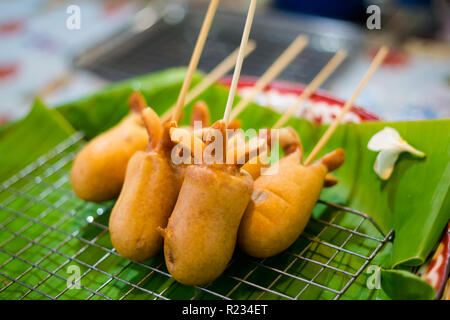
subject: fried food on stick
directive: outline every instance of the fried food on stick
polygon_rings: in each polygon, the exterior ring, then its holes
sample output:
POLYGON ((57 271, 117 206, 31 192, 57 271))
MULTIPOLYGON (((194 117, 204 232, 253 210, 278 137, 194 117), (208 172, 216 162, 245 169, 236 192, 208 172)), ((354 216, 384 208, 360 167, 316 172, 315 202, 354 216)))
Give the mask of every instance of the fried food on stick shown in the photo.
POLYGON ((112 244, 121 255, 131 260, 142 261, 149 259, 159 252, 162 247, 162 238, 157 228, 166 226, 169 216, 173 209, 180 189, 183 175, 183 168, 172 164, 170 160, 173 144, 169 136, 170 129, 176 126, 175 122, 168 122, 163 126, 153 109, 148 108, 143 111, 142 115, 148 131, 149 141, 147 151, 137 151, 130 159, 123 188, 110 216, 109 227, 112 244))
POLYGON ((298 147, 294 149, 292 144, 286 145, 285 150, 287 155, 274 165, 270 167, 266 173, 255 180, 252 198, 241 222, 238 235, 238 244, 243 251, 254 257, 263 258, 273 256, 287 249, 300 235, 307 223, 323 188, 326 175, 341 166, 345 157, 342 149, 338 149, 309 166, 301 165, 302 154, 300 144, 298 140, 298 147))
MULTIPOLYGON (((217 278, 225 269, 231 258, 235 247, 238 228, 243 214, 250 198, 252 191, 253 180, 249 174, 240 171, 239 166, 213 162, 199 165, 191 165, 186 167, 183 183, 174 209, 171 215, 166 229, 161 231, 164 236, 164 251, 167 268, 171 274, 178 282, 188 285, 198 285, 210 282, 217 278)), ((226 140, 226 124, 222 120, 212 126, 220 131, 225 142, 226 140)), ((225 152, 222 159, 225 160, 225 152)))
POLYGON ((320 195, 323 186, 333 185, 338 181, 328 174, 341 166, 346 156, 341 148, 336 150, 313 163, 313 160, 333 134, 345 113, 350 109, 356 98, 372 76, 375 71, 387 55, 388 49, 383 46, 374 58, 369 68, 350 98, 344 105, 340 114, 330 126, 313 149, 303 165, 301 148, 293 148, 285 149, 287 155, 279 161, 277 165, 273 165, 267 172, 256 179, 254 185, 254 190, 251 201, 242 220, 238 235, 238 241, 240 248, 251 256, 265 258, 275 255, 288 248, 302 232, 311 215, 313 209, 320 195))

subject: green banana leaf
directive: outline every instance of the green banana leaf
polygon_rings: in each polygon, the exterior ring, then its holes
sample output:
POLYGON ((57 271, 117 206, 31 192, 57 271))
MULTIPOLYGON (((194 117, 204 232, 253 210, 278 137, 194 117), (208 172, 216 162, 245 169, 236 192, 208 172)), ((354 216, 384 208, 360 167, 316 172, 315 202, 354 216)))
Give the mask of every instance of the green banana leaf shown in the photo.
POLYGON ((428 283, 423 281, 415 275, 409 272, 402 270, 381 270, 381 285, 388 296, 394 299, 398 297, 405 300, 429 300, 433 299, 435 295, 435 291, 428 283))
MULTIPOLYGON (((403 276, 408 270, 388 274, 389 269, 421 264, 427 257, 435 245, 449 217, 449 138, 450 120, 434 120, 430 121, 398 122, 379 122, 341 125, 322 152, 323 154, 337 147, 345 148, 347 158, 344 166, 335 173, 340 182, 336 187, 325 190, 322 199, 344 204, 367 213, 373 217, 385 232, 395 229, 395 237, 393 244, 385 247, 383 251, 383 261, 375 259, 373 263, 383 265, 382 277, 386 275, 382 282, 383 290, 371 290, 367 288, 366 282, 369 275, 365 274, 349 288, 344 298, 351 299, 402 298, 403 290, 391 290, 390 282, 403 286, 422 280, 403 276), (417 159, 404 153, 399 159, 391 179, 385 182, 381 181, 372 170, 376 154, 367 149, 367 143, 371 136, 386 126, 394 127, 410 143, 427 154, 426 159, 417 159), (399 280, 388 280, 396 277, 404 277, 399 280)), ((146 97, 148 104, 161 114, 175 102, 186 69, 172 69, 116 84, 92 96, 56 108, 71 124, 75 129, 84 131, 89 139, 118 122, 128 112, 127 99, 131 90, 141 90, 146 97)), ((272 126, 280 115, 269 109, 252 104, 239 116, 244 128, 259 128, 272 126)), ((300 133, 306 154, 310 151, 327 126, 316 126, 306 121, 298 119, 291 119, 288 123, 300 133)), ((219 85, 214 85, 203 93, 199 98, 205 100, 210 107, 213 121, 221 118, 227 97, 227 89, 219 85)), ((343 280, 335 275, 325 275, 321 281, 333 285, 343 280)), ((299 290, 290 281, 279 281, 283 290, 299 290)), ((252 293, 242 289, 235 293, 235 298, 251 298, 252 293)), ((309 290, 307 298, 327 298, 323 293, 309 290)), ((356 262, 343 257, 339 263, 356 269, 356 262)), ((122 261, 112 259, 108 259, 109 268, 118 269, 122 261)), ((327 213, 318 206, 313 215, 319 217, 327 213)), ((314 272, 307 267, 299 266, 298 273, 314 272)), ((186 109, 186 116, 182 121, 186 123, 192 107, 191 103, 186 109)), ((353 250, 361 250, 361 243, 352 243, 353 250)), ((168 279, 162 279, 158 285, 164 287, 168 279)), ((198 73, 194 80, 194 84, 202 78, 198 73)), ((139 294, 135 293, 129 297, 139 298, 139 294)), ((140 270, 135 270, 137 280, 140 270)), ((162 259, 159 255, 155 263, 162 259)))
POLYGON ((37 100, 28 115, 23 119, 11 125, 0 132, 0 181, 6 180, 10 176, 49 151, 58 144, 66 139, 75 132, 73 128, 70 124, 59 112, 46 108, 41 101, 37 100))

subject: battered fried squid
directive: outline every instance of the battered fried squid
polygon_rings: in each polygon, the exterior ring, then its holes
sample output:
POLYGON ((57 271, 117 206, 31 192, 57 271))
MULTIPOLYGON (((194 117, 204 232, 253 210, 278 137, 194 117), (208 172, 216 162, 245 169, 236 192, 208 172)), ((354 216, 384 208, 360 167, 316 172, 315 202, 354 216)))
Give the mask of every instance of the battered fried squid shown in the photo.
POLYGON ((273 165, 262 175, 258 177, 254 174, 255 179, 252 197, 241 222, 238 234, 238 245, 245 252, 253 257, 264 258, 275 255, 283 251, 293 244, 305 227, 311 215, 313 209, 320 195, 324 185, 332 185, 336 183, 335 179, 327 174, 343 165, 345 157, 343 149, 337 149, 309 166, 302 165, 302 150, 300 141, 293 130, 291 129, 291 136, 280 137, 280 142, 284 149, 286 154, 279 162, 273 165), (292 138, 294 133, 296 138, 292 138))
POLYGON ((278 164, 269 168, 265 175, 256 178, 251 201, 242 220, 238 235, 238 243, 242 250, 254 257, 269 257, 279 253, 289 247, 297 238, 303 230, 319 197, 324 185, 332 185, 336 183, 336 179, 328 174, 342 165, 345 158, 343 149, 337 149, 313 163, 311 163, 333 134, 340 123, 345 113, 349 111, 357 97, 369 80, 388 54, 388 49, 382 46, 377 53, 368 69, 351 96, 345 103, 341 112, 325 132, 311 152, 303 165, 300 139, 296 147, 291 146, 285 149, 287 154, 278 164))
POLYGON ((123 188, 110 216, 109 227, 112 244, 121 255, 131 260, 138 261, 144 261, 155 255, 162 247, 162 238, 157 230, 158 227, 165 227, 176 201, 183 176, 182 167, 173 165, 170 158, 173 145, 169 136, 170 129, 176 126, 176 122, 168 122, 163 127, 159 118, 152 109, 148 108, 143 111, 142 115, 148 131, 149 140, 147 150, 143 151, 137 151, 130 160, 127 169, 123 188))
MULTIPOLYGON (((225 269, 231 258, 235 247, 238 228, 243 214, 248 204, 252 192, 253 180, 248 173, 239 170, 240 165, 211 162, 186 166, 183 183, 174 209, 171 215, 166 229, 161 230, 164 237, 164 253, 167 267, 172 276, 179 282, 188 285, 198 285, 210 282, 217 278, 225 269)), ((222 136, 226 142, 226 124, 222 121, 214 123, 213 128, 220 130, 222 136)), ((227 142, 224 145, 222 162, 224 161, 227 149, 227 142)), ((207 142, 205 148, 209 146, 207 142)))

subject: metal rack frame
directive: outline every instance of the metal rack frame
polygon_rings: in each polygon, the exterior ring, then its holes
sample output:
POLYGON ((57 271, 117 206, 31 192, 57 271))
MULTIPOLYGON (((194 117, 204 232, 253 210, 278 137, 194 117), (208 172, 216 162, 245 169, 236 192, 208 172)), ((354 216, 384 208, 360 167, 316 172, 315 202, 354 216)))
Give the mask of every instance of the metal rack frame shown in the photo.
POLYGON ((75 196, 70 187, 69 176, 71 163, 76 153, 83 144, 83 134, 77 133, 15 175, 0 186, 0 299, 133 299, 137 298, 156 299, 284 299, 295 300, 307 297, 307 291, 315 290, 317 297, 324 299, 340 299, 360 276, 375 256, 392 235, 392 231, 385 234, 370 217, 363 213, 332 203, 320 201, 327 212, 318 218, 312 218, 306 230, 295 244, 285 252, 274 258, 254 259, 237 252, 223 275, 217 280, 205 286, 187 287, 176 282, 167 271, 161 256, 147 263, 131 262, 119 256, 110 243, 106 215, 112 209, 112 203, 97 205, 84 203, 75 196), (73 296, 67 284, 71 279, 62 271, 72 263, 85 270, 80 275, 80 290, 73 296), (349 245, 357 238, 364 243, 361 248, 349 245), (50 260, 58 260, 54 269, 45 264, 50 260), (101 279, 100 283, 93 281, 84 283, 88 278, 101 279), (52 242, 46 239, 51 235, 59 237, 52 242), (366 234, 368 229, 380 235, 376 236, 366 234), (109 259, 114 259, 107 269, 104 265, 109 259), (42 231, 37 234, 30 232, 34 227, 42 231), (77 248, 75 252, 68 250, 70 244, 77 248), (137 274, 130 280, 127 273, 137 274), (23 268, 15 268, 12 264, 20 264, 23 268), (339 278, 338 285, 332 283, 335 278, 339 278), (115 290, 115 294, 109 294, 107 289, 115 290), (50 281, 59 283, 49 286, 50 281), (96 255, 90 252, 96 249, 96 255))

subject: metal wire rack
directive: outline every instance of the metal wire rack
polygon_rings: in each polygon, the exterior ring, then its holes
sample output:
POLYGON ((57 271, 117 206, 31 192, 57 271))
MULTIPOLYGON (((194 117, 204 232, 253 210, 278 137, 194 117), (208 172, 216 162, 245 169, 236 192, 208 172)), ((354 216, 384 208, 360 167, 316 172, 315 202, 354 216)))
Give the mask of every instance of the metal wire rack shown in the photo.
POLYGON ((123 258, 116 252, 111 244, 107 227, 109 214, 113 203, 98 204, 86 203, 76 197, 70 187, 69 176, 72 159, 83 144, 83 135, 77 133, 0 186, 0 299, 227 299, 338 299, 342 297, 351 297, 351 287, 364 284, 365 269, 393 233, 384 234, 370 217, 361 212, 323 201, 318 206, 321 211, 320 218, 312 218, 301 238, 285 252, 275 257, 266 259, 252 259, 237 251, 224 274, 210 285, 192 287, 181 285, 174 280, 167 271, 162 254, 144 263, 133 262, 123 258), (74 286, 73 270, 77 271, 80 279, 78 286, 74 286))

